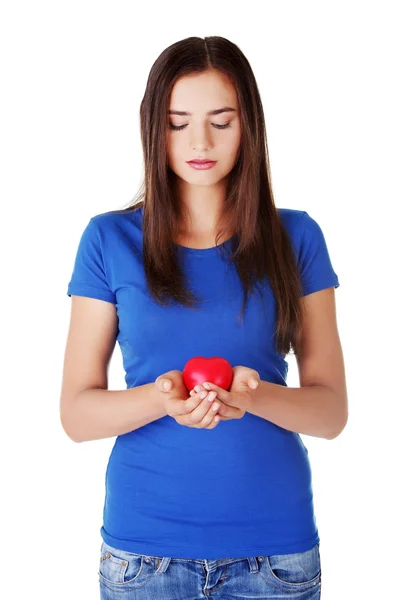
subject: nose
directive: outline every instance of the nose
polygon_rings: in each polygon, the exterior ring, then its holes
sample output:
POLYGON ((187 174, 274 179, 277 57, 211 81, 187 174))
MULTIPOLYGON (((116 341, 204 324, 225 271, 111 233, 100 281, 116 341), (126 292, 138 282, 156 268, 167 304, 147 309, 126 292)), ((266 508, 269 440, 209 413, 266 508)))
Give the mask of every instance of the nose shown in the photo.
POLYGON ((207 125, 198 125, 200 126, 195 126, 191 128, 191 132, 190 145, 193 150, 202 151, 211 147, 210 131, 207 125))

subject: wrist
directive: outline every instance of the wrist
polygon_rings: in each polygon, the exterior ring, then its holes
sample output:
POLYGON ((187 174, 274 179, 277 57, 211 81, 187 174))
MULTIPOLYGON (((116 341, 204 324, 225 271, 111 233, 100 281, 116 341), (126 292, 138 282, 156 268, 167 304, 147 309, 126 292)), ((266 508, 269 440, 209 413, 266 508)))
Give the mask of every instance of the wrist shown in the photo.
POLYGON ((165 404, 165 392, 160 391, 158 387, 155 382, 154 382, 149 385, 151 386, 150 391, 150 397, 156 411, 160 414, 160 418, 168 415, 165 404))
POLYGON ((260 380, 258 386, 254 389, 248 387, 248 392, 250 396, 251 400, 251 405, 249 410, 252 410, 255 406, 260 396, 260 392, 262 395, 262 389, 264 381, 260 380))

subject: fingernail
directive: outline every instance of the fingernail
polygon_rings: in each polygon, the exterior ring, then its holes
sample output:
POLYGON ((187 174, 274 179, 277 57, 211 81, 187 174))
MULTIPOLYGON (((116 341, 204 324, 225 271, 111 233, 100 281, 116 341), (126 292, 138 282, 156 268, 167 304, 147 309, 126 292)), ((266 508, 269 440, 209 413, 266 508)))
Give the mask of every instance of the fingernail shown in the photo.
POLYGON ((210 384, 208 383, 203 383, 203 387, 208 390, 212 389, 211 388, 210 384))
POLYGON ((169 388, 169 382, 164 380, 162 384, 162 388, 165 390, 168 390, 169 388))
POLYGON ((202 399, 202 400, 206 398, 207 394, 207 392, 203 390, 199 395, 200 399, 202 399))

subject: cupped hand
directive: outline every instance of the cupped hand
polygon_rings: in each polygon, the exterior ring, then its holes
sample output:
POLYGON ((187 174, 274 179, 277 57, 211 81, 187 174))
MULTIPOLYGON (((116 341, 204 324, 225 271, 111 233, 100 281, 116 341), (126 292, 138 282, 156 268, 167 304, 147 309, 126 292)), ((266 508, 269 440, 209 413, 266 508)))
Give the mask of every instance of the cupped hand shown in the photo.
POLYGON ((181 425, 196 428, 215 429, 221 417, 216 416, 216 411, 220 406, 220 402, 214 403, 213 401, 217 395, 216 391, 201 390, 193 395, 188 395, 188 391, 183 380, 183 372, 178 370, 172 370, 158 377, 154 382, 157 390, 159 391, 167 414, 173 418, 181 425))
POLYGON ((240 365, 233 368, 233 378, 229 390, 225 390, 216 385, 211 382, 206 382, 202 385, 197 385, 194 389, 190 391, 190 395, 194 395, 203 389, 217 392, 216 399, 222 402, 217 414, 221 415, 221 420, 240 419, 252 407, 253 399, 251 392, 258 387, 260 380, 260 375, 256 370, 240 365))

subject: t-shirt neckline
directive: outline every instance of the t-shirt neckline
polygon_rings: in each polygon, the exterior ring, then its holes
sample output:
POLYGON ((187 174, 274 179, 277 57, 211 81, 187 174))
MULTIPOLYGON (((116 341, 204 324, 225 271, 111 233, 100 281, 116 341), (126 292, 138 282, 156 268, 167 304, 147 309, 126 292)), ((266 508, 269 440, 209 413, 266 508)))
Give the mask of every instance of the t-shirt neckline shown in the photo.
MULTIPOLYGON (((176 247, 182 254, 189 255, 199 257, 205 257, 214 255, 218 254, 219 250, 231 244, 235 236, 234 235, 220 244, 209 248, 192 248, 177 244, 173 243, 174 247, 176 247)), ((141 218, 143 217, 143 213, 144 205, 139 209, 141 218)))
POLYGON ((229 245, 233 239, 234 235, 232 237, 218 245, 208 248, 192 248, 173 243, 182 253, 200 257, 216 254, 219 252, 219 249, 229 245))

